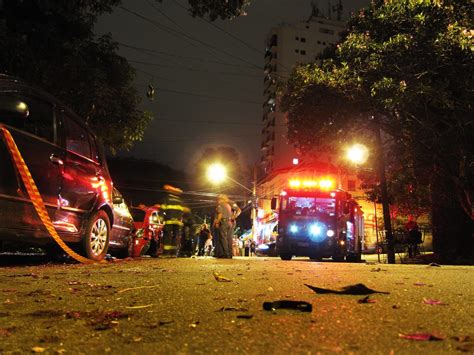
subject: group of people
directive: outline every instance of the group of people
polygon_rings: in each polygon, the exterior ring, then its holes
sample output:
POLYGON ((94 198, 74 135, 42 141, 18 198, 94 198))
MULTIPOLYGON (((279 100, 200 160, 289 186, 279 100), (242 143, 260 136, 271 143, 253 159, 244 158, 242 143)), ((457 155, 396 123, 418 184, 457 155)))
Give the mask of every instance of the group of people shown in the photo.
MULTIPOLYGON (((184 206, 180 198, 181 190, 166 184, 164 188, 167 192, 167 196, 161 207, 164 213, 163 246, 163 256, 169 256, 174 257, 178 256, 189 257, 194 254, 194 233, 193 229, 194 223, 194 219, 188 208, 184 206)), ((212 234, 206 223, 202 225, 198 237, 198 255, 212 255, 218 258, 232 258, 233 254, 234 236, 234 232, 236 225, 236 218, 240 215, 241 210, 236 203, 231 203, 229 199, 226 195, 222 194, 217 196, 217 205, 214 220, 212 224, 212 234)))

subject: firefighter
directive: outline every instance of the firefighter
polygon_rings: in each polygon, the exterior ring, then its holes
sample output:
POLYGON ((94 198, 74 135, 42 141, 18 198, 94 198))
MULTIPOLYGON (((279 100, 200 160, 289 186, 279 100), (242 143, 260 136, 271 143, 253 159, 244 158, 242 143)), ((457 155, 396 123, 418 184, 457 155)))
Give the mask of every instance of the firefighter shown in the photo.
POLYGON ((177 257, 179 250, 183 227, 183 214, 190 210, 184 206, 180 197, 182 190, 170 185, 164 185, 164 189, 167 194, 161 206, 164 214, 163 256, 177 257))

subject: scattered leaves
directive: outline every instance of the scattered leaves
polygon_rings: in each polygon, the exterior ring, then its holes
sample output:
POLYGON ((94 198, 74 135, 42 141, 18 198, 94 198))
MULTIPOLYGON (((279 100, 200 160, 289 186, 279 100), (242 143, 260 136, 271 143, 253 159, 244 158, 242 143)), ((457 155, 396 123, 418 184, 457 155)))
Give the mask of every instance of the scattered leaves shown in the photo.
POLYGON ((221 307, 220 309, 215 312, 219 312, 236 311, 241 312, 247 312, 248 310, 247 308, 241 307, 221 307))
POLYGON ((433 262, 428 265, 431 267, 440 267, 442 266, 436 263, 433 262))
POLYGON ((193 329, 197 328, 197 327, 200 322, 198 321, 192 323, 188 326, 193 329))
POLYGON ((376 300, 374 299, 370 299, 370 296, 368 295, 363 298, 358 300, 358 303, 376 303, 376 300))
POLYGON ((253 317, 253 315, 249 314, 244 314, 240 315, 237 315, 237 318, 240 319, 252 319, 253 317))
POLYGON ((389 292, 378 291, 371 289, 367 287, 363 284, 359 283, 354 285, 346 286, 340 290, 336 290, 321 288, 306 284, 304 285, 306 286, 315 292, 319 294, 326 294, 328 293, 346 295, 366 295, 376 293, 389 294, 389 292))
POLYGON ((213 274, 216 281, 221 282, 231 282, 232 280, 216 272, 213 273, 213 274))
POLYGON ((127 309, 139 309, 152 307, 155 304, 148 304, 146 305, 130 306, 126 306, 127 309))
POLYGON ((443 340, 446 338, 445 337, 438 335, 430 333, 418 333, 404 334, 400 333, 399 336, 400 338, 418 341, 438 341, 443 340))
POLYGON ((424 304, 435 305, 448 305, 442 302, 443 301, 438 300, 423 298, 423 302, 424 304))
POLYGON ((34 353, 42 353, 47 350, 45 349, 47 348, 39 347, 32 347, 31 350, 34 353))
POLYGON ((416 282, 415 281, 414 286, 425 286, 426 284, 422 282, 416 282))
POLYGON ((12 335, 14 328, 6 328, 0 327, 0 337, 8 337, 12 335))
POLYGON ((117 293, 121 293, 134 290, 145 289, 150 289, 155 288, 161 286, 159 285, 153 285, 151 286, 141 286, 129 288, 122 289, 117 291, 117 293))

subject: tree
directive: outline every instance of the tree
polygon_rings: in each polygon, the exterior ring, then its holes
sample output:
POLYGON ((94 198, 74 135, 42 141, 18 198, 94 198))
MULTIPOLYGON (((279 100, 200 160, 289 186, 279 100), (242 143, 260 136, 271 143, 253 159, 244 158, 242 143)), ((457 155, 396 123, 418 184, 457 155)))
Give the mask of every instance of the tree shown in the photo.
POLYGON ((430 186, 434 250, 443 258, 451 260, 458 256, 473 257, 474 241, 472 232, 474 164, 473 123, 473 81, 474 75, 472 7, 469 0, 419 0, 385 1, 378 0, 351 19, 347 33, 335 50, 333 58, 325 58, 320 65, 314 64, 298 67, 289 81, 282 105, 288 113, 290 139, 308 151, 315 142, 322 140, 330 144, 343 141, 358 135, 361 130, 383 131, 386 138, 385 153, 398 152, 412 172, 406 176, 408 185, 430 186))
POLYGON ((190 11, 193 16, 203 17, 208 16, 212 22, 218 18, 225 19, 230 19, 235 17, 242 16, 246 15, 244 8, 250 4, 250 0, 227 0, 223 1, 207 0, 188 0, 189 4, 191 8, 190 11))
POLYGON ((141 111, 138 107, 140 99, 133 85, 135 72, 125 59, 117 54, 118 47, 109 34, 96 38, 93 33, 93 26, 98 16, 110 11, 121 2, 117 0, 53 1, 29 0, 21 1, 6 0, 0 3, 0 45, 3 50, 0 59, 0 71, 17 76, 40 86, 59 98, 86 120, 89 125, 112 151, 130 148, 134 142, 140 140, 151 117, 150 113, 141 111))

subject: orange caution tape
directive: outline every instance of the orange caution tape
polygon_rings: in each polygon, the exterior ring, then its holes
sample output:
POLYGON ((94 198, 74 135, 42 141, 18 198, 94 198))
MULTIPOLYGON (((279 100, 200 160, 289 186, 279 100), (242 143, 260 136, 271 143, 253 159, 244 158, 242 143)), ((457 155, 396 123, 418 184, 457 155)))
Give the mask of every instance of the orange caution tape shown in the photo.
POLYGON ((11 134, 8 129, 0 125, 0 128, 4 136, 9 150, 11 154, 16 167, 20 175, 35 209, 47 231, 55 241, 66 253, 77 261, 83 263, 95 263, 95 261, 84 257, 78 254, 68 247, 60 237, 54 227, 48 214, 42 198, 26 164, 11 134))

